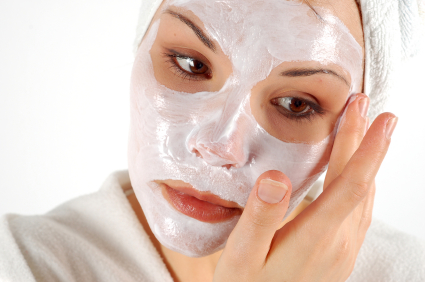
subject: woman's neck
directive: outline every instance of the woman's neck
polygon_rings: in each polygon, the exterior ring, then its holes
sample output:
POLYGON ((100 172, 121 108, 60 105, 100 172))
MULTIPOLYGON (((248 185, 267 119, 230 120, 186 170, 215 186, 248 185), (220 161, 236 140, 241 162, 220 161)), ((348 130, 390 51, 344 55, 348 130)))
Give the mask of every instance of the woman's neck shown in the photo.
MULTIPOLYGON (((156 238, 151 230, 137 199, 134 193, 127 196, 128 200, 138 219, 147 233, 156 249, 162 258, 174 281, 179 282, 204 281, 212 281, 215 269, 222 252, 222 250, 205 257, 197 258, 188 257, 179 253, 172 251, 161 244, 156 238)), ((310 204, 308 200, 303 200, 284 222, 283 220, 281 227, 282 227, 296 216, 310 204)))

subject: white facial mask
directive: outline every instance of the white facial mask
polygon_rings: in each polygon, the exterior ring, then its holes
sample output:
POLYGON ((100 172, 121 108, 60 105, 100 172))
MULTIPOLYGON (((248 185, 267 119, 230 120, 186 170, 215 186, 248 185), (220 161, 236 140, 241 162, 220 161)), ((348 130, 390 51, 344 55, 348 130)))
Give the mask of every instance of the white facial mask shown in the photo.
POLYGON ((173 0, 168 4, 190 10, 202 21, 209 36, 218 42, 223 51, 231 60, 233 72, 222 88, 216 92, 185 93, 172 90, 158 83, 155 78, 149 51, 156 37, 159 21, 154 22, 138 50, 133 70, 131 92, 131 124, 129 144, 129 171, 133 187, 150 226, 157 239, 167 248, 189 256, 206 256, 223 248, 230 233, 238 221, 238 217, 219 223, 205 223, 184 215, 173 208, 163 197, 159 187, 153 180, 175 179, 189 183, 197 190, 210 192, 225 200, 232 201, 244 206, 258 176, 269 170, 278 170, 286 174, 291 181, 293 188, 287 217, 305 196, 312 185, 326 168, 334 138, 335 132, 317 144, 287 143, 273 137, 258 124, 251 112, 250 105, 250 91, 259 82, 265 79, 275 67, 284 62, 305 61, 315 61, 325 65, 338 65, 351 76, 351 94, 361 90, 362 66, 362 50, 343 23, 324 9, 316 8, 324 21, 311 16, 310 8, 302 4, 285 0, 273 1, 249 1, 173 0), (201 153, 202 158, 195 156, 194 149, 201 153), (228 169, 222 165, 233 165, 228 169))

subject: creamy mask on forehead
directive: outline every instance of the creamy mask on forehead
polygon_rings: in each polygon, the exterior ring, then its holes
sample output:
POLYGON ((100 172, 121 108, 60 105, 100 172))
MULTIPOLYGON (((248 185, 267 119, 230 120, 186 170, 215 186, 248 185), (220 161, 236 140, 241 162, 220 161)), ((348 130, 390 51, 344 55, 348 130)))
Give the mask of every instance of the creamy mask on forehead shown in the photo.
POLYGON ((206 191, 244 207, 256 179, 267 170, 278 170, 286 174, 291 181, 293 188, 287 216, 303 199, 311 186, 326 168, 336 131, 318 143, 288 143, 275 138, 260 126, 251 112, 250 105, 251 90, 257 83, 266 79, 272 70, 284 62, 318 62, 321 67, 338 68, 350 78, 350 89, 346 96, 361 91, 362 65, 362 49, 341 21, 324 9, 316 8, 321 18, 316 17, 307 5, 291 1, 247 1, 173 0, 168 2, 165 8, 176 7, 191 11, 202 21, 206 32, 219 46, 232 62, 232 72, 220 91, 189 93, 175 91, 160 84, 155 77, 151 57, 149 52, 156 38, 160 20, 153 22, 137 53, 132 75, 131 92, 131 125, 129 141, 129 170, 132 184, 151 229, 159 241, 169 249, 191 256, 206 256, 223 248, 230 233, 238 221, 239 216, 217 223, 206 223, 180 213, 165 199, 156 180, 180 180, 191 184, 197 191, 206 191))

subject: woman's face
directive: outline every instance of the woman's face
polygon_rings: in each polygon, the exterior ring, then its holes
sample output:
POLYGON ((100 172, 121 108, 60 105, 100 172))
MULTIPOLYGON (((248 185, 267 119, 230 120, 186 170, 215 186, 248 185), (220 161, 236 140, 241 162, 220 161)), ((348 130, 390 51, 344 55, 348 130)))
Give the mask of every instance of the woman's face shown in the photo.
POLYGON ((236 223, 258 176, 268 170, 280 170, 288 176, 293 186, 288 215, 302 199, 311 185, 326 168, 340 117, 350 94, 361 92, 363 72, 363 57, 360 19, 355 1, 326 1, 329 6, 311 2, 317 14, 306 4, 295 1, 249 1, 171 0, 162 4, 138 50, 132 74, 131 95, 131 125, 129 145, 129 170, 132 184, 152 231, 160 242, 168 248, 190 256, 208 255, 222 248, 236 223))

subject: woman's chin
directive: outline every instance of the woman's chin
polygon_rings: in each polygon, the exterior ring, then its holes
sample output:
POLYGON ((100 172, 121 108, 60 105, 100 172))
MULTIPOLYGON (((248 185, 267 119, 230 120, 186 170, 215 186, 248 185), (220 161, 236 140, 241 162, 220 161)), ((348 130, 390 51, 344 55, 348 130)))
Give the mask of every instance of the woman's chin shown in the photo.
POLYGON ((223 249, 231 232, 236 225, 240 217, 241 216, 235 216, 226 221, 217 223, 208 223, 184 216, 186 220, 179 219, 175 220, 171 218, 162 218, 159 223, 157 222, 152 229, 155 236, 162 245, 171 250, 182 254, 189 257, 205 257, 223 249))
POLYGON ((170 250, 184 255, 188 257, 198 258, 208 256, 213 254, 223 249, 224 249, 225 245, 227 241, 227 237, 222 243, 222 240, 212 241, 204 245, 200 244, 198 245, 194 242, 190 242, 190 244, 185 243, 184 245, 177 243, 171 243, 167 241, 163 242, 160 239, 160 243, 165 247, 170 250))

